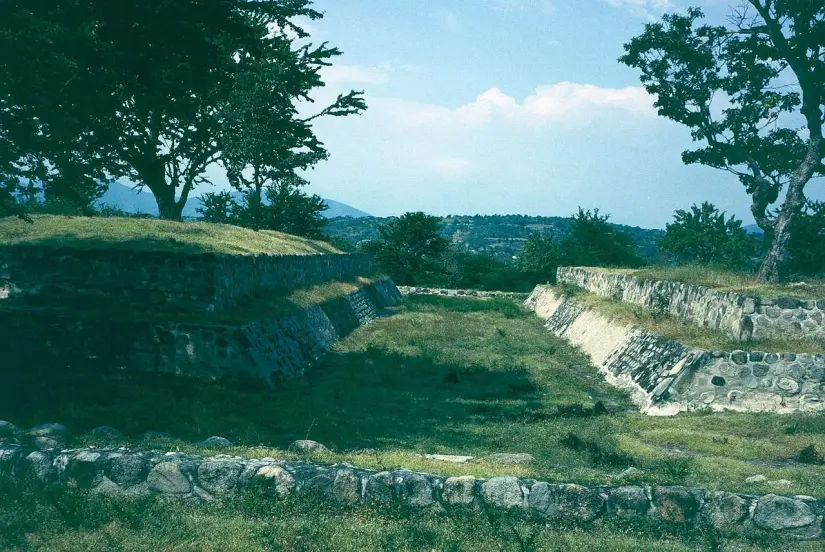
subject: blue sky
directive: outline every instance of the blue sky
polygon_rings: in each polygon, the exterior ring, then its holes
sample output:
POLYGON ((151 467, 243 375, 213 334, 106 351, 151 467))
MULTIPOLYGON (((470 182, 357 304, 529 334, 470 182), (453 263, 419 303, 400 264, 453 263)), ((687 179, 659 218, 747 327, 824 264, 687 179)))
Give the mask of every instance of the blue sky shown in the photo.
MULTIPOLYGON (((328 86, 315 95, 319 105, 349 88, 365 90, 370 108, 362 116, 319 120, 315 131, 331 152, 331 158, 308 173, 312 191, 379 216, 397 215, 418 209, 437 215, 515 213, 568 216, 580 205, 610 213, 614 222, 649 227, 663 227, 675 210, 707 199, 751 224, 748 197, 736 179, 723 171, 681 164, 680 152, 691 146, 688 129, 657 116, 634 70, 617 63, 625 42, 642 31, 644 23, 668 11, 699 4, 711 19, 720 23, 730 8, 725 0, 452 0, 438 2, 421 0, 316 0, 315 5, 326 17, 307 25, 314 42, 327 41, 345 52, 323 75, 328 86)), ((821 182, 811 182, 808 194, 823 197, 821 182)))

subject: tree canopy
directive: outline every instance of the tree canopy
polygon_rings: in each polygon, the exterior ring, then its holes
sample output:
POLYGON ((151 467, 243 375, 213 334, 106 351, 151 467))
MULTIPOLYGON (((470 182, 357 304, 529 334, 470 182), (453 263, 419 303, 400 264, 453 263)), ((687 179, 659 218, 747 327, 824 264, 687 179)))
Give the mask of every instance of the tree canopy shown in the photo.
POLYGON ((751 212, 771 243, 760 270, 764 280, 777 281, 787 260, 793 223, 805 204, 805 186, 814 177, 825 176, 822 107, 825 100, 825 3, 808 0, 749 0, 733 10, 727 26, 703 24, 703 11, 692 7, 684 14, 666 14, 660 22, 646 24, 644 33, 628 42, 620 62, 640 70, 642 84, 656 98, 655 105, 660 115, 690 127, 692 138, 703 146, 683 153, 684 163, 699 163, 728 171, 737 176, 751 198, 751 212))
POLYGON ((693 204, 689 210, 677 210, 674 215, 674 221, 666 226, 667 232, 660 244, 662 251, 674 257, 677 261, 707 264, 724 265, 731 268, 744 268, 757 251, 757 242, 742 228, 742 221, 732 215, 728 217, 709 202, 704 202, 700 205, 693 204))
POLYGON ((0 145, 11 145, 0 156, 0 202, 21 178, 41 181, 65 196, 92 188, 78 184, 125 177, 153 191, 162 218, 179 218, 194 186, 208 182, 206 167, 222 161, 236 185, 243 181, 243 169, 253 167, 259 173, 307 167, 327 155, 313 134, 308 122, 318 116, 358 113, 366 106, 358 93, 342 94, 335 103, 304 119, 298 116, 294 103, 309 100, 309 91, 323 85, 319 71, 341 52, 324 43, 317 47, 307 43, 308 34, 294 22, 297 17, 315 20, 323 15, 312 8, 310 0, 150 0, 113 3, 107 0, 13 0, 0 4, 0 48, 5 54, 0 62, 0 145))

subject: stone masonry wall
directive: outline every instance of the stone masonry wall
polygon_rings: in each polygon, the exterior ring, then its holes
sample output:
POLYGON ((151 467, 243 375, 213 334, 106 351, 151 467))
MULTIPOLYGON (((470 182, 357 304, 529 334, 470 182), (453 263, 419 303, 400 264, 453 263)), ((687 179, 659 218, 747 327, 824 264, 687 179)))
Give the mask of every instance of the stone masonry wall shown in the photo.
POLYGON ((804 496, 786 497, 772 494, 759 497, 678 486, 584 486, 573 484, 557 484, 513 477, 497 477, 485 480, 470 476, 446 477, 400 469, 378 472, 343 464, 326 466, 304 461, 283 461, 270 458, 255 460, 226 455, 205 458, 176 452, 136 451, 125 449, 32 449, 0 440, 0 471, 17 478, 29 478, 47 483, 69 485, 101 495, 128 497, 159 497, 199 504, 217 499, 228 500, 240 490, 257 490, 277 499, 297 492, 308 493, 349 504, 368 503, 403 503, 412 507, 450 512, 459 510, 474 511, 491 508, 520 513, 545 523, 564 521, 591 522, 610 516, 641 519, 647 518, 698 530, 710 526, 730 534, 743 533, 809 540, 822 539, 825 502, 804 496))
POLYGON ((0 300, 13 299, 44 304, 68 300, 76 302, 91 299, 212 311, 226 310, 267 289, 305 287, 337 279, 347 279, 370 273, 370 256, 335 254, 290 255, 256 255, 190 254, 130 251, 61 249, 36 246, 13 246, 0 249, 0 300))
POLYGON ((546 327, 556 335, 567 339, 587 353, 609 383, 628 390, 633 400, 643 412, 654 415, 671 415, 681 411, 708 408, 712 410, 791 412, 819 412, 825 410, 825 355, 792 354, 768 354, 758 351, 713 352, 691 347, 633 327, 611 321, 547 286, 537 286, 524 305, 546 320, 546 327))
POLYGON ((237 326, 207 324, 161 323, 119 323, 111 321, 82 321, 67 315, 56 316, 50 309, 42 312, 0 311, 0 347, 6 359, 16 358, 18 363, 25 365, 35 352, 67 362, 87 362, 91 359, 110 365, 134 369, 213 379, 228 377, 249 376, 271 382, 273 378, 299 375, 338 341, 360 326, 374 321, 386 307, 400 304, 401 297, 391 280, 382 280, 346 295, 301 310, 289 316, 237 326))
POLYGON ((512 298, 523 297, 525 293, 494 291, 485 291, 466 289, 429 288, 425 287, 397 286, 402 295, 436 295, 450 297, 475 298, 512 298))
POLYGON ((573 284, 593 293, 652 309, 661 309, 674 316, 688 320, 700 326, 719 329, 734 339, 745 341, 772 337, 825 339, 825 300, 799 300, 785 297, 775 298, 752 296, 731 292, 720 292, 705 287, 674 282, 645 280, 634 276, 573 267, 560 267, 557 272, 558 283, 573 284))

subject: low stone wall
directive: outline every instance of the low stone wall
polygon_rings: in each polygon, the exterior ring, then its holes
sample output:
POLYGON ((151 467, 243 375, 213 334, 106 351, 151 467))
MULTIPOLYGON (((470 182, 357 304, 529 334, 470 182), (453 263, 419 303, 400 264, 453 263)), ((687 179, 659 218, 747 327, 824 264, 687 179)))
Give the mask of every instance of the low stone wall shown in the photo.
POLYGON ((209 311, 227 310, 264 291, 275 288, 307 287, 332 280, 350 279, 371 272, 370 257, 365 255, 325 254, 299 255, 256 255, 192 254, 131 251, 61 249, 38 246, 13 246, 0 249, 0 299, 14 299, 45 304, 69 300, 75 303, 91 299, 148 305, 161 305, 209 311))
POLYGON ((397 286, 402 295, 435 295, 451 297, 472 298, 514 298, 523 297, 525 293, 494 291, 485 291, 465 289, 429 288, 425 287, 397 286))
POLYGON ((444 510, 493 508, 521 512, 544 522, 564 521, 591 522, 605 517, 646 518, 693 528, 711 526, 723 532, 760 534, 801 539, 821 539, 825 502, 808 497, 785 497, 772 494, 760 497, 676 486, 607 486, 589 487, 573 484, 557 484, 513 477, 497 477, 487 480, 466 476, 446 477, 400 469, 378 472, 343 464, 324 466, 305 461, 253 460, 224 455, 207 458, 174 452, 147 451, 143 452, 124 449, 39 450, 0 442, 0 470, 17 478, 29 477, 47 483, 58 483, 91 490, 100 495, 131 497, 155 496, 198 503, 230 498, 242 489, 260 490, 278 499, 295 492, 310 492, 349 504, 399 502, 414 507, 444 510))
POLYGON ((631 326, 611 321, 547 286, 537 286, 525 303, 525 307, 534 311, 546 321, 546 327, 557 336, 563 337, 582 348, 611 384, 626 389, 643 412, 653 415, 671 415, 680 411, 702 409, 787 413, 800 411, 817 412, 825 410, 825 355, 769 354, 758 351, 713 352, 690 347, 631 326))
POLYGON ((720 292, 705 287, 670 281, 658 281, 646 280, 633 276, 572 267, 560 267, 557 272, 557 282, 576 285, 592 293, 639 305, 654 310, 660 310, 677 317, 688 320, 700 326, 719 329, 734 339, 743 341, 773 337, 825 339, 825 300, 799 300, 791 298, 771 298, 747 295, 731 292, 720 292))
POLYGON ((361 325, 371 323, 386 307, 400 304, 401 295, 390 280, 382 280, 340 297, 301 310, 288 316, 236 326, 207 324, 161 323, 135 323, 79 320, 69 315, 56 315, 52 310, 36 311, 0 311, 0 349, 7 359, 15 358, 24 366, 35 352, 68 362, 87 362, 91 359, 113 366, 213 379, 249 376, 271 382, 276 377, 301 375, 304 369, 331 348, 333 344, 361 325))

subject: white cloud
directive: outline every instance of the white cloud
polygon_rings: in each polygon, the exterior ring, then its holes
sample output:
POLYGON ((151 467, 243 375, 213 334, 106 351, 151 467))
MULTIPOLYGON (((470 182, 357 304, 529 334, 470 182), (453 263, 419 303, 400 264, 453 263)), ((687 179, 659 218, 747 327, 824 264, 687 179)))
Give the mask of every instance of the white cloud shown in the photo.
POLYGON ((550 123, 585 123, 602 114, 617 111, 639 116, 654 116, 653 99, 642 87, 606 88, 585 84, 562 82, 556 84, 537 87, 534 94, 520 102, 496 88, 491 88, 480 95, 472 102, 456 108, 450 108, 398 99, 370 98, 371 108, 401 127, 415 127, 439 125, 450 127, 478 127, 499 119, 518 126, 540 127, 550 123))

